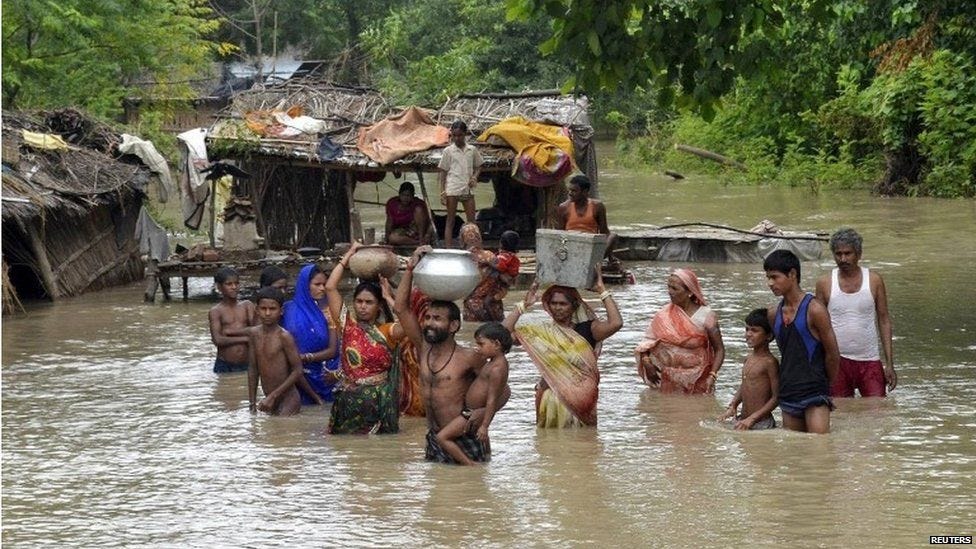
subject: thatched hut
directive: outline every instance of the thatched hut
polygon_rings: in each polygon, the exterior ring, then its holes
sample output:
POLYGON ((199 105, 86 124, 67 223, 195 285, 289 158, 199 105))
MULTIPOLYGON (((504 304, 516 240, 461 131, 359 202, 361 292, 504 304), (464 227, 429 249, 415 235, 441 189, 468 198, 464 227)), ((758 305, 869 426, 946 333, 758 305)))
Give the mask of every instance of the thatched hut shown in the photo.
POLYGON ((65 111, 34 115, 4 111, 2 122, 2 240, 4 313, 16 305, 19 299, 53 299, 130 282, 141 277, 144 270, 137 243, 133 236, 149 174, 147 168, 117 161, 109 152, 118 138, 108 129, 80 116, 76 111, 65 111), (24 131, 50 136, 39 143, 24 131))
MULTIPOLYGON (((277 86, 238 93, 211 129, 207 141, 211 158, 234 158, 254 177, 239 185, 240 193, 250 195, 257 207, 258 227, 269 247, 294 249, 305 246, 330 249, 337 243, 363 237, 353 196, 357 181, 374 180, 388 172, 417 174, 423 187, 423 174, 436 173, 443 149, 436 148, 414 153, 384 165, 369 158, 356 147, 360 130, 401 111, 375 90, 342 86, 311 77, 294 79, 277 86), (322 123, 317 134, 280 137, 258 136, 247 127, 246 114, 259 111, 286 110, 294 107, 322 123), (321 146, 326 139, 340 152, 324 157, 321 146)), ((562 95, 556 90, 534 92, 466 95, 453 99, 436 109, 425 109, 434 123, 448 127, 455 119, 463 119, 474 136, 506 118, 517 116, 570 129, 577 166, 590 176, 596 190, 596 162, 585 97, 562 95)), ((496 196, 496 209, 530 203, 528 212, 523 211, 530 234, 523 233, 523 240, 531 243, 534 227, 550 226, 558 200, 565 192, 563 185, 526 189, 511 177, 516 152, 504 144, 476 143, 483 157, 482 175, 491 177, 496 196), (521 199, 527 192, 532 200, 521 199)))

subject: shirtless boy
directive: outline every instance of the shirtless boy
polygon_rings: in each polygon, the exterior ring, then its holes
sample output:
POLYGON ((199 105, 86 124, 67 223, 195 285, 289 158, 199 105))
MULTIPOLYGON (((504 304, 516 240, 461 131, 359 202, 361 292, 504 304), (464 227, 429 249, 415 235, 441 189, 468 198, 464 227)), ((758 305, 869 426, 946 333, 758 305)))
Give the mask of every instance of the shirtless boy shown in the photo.
POLYGON ((472 409, 485 408, 485 414, 476 433, 477 440, 489 447, 488 428, 502 400, 502 396, 506 390, 509 371, 509 366, 505 355, 512 347, 512 336, 509 330, 497 322, 488 322, 479 327, 475 333, 478 354, 488 359, 467 391, 462 412, 437 433, 436 439, 441 448, 457 462, 463 465, 476 465, 462 450, 454 440, 468 432, 472 409))
POLYGON ((744 360, 741 385, 720 421, 735 418, 734 429, 739 430, 759 430, 776 428, 776 423, 771 413, 777 404, 779 379, 778 372, 779 363, 768 349, 773 336, 768 320, 766 309, 760 308, 752 311, 745 319, 746 328, 745 339, 751 351, 744 360), (737 408, 742 403, 742 413, 736 416, 737 408))
POLYGON ((270 286, 259 290, 256 296, 259 324, 247 330, 250 356, 248 374, 248 384, 250 411, 259 410, 270 414, 287 416, 299 413, 301 406, 301 398, 295 385, 303 373, 301 360, 292 335, 278 325, 282 315, 283 292, 270 286), (260 402, 256 402, 257 384, 259 379, 265 396, 260 402))
POLYGON ((254 323, 254 305, 249 301, 238 301, 239 287, 239 274, 229 266, 218 270, 214 277, 216 287, 221 296, 221 301, 209 311, 209 322, 212 341, 217 349, 217 356, 212 370, 216 373, 243 372, 248 370, 248 337, 244 331, 254 323))
POLYGON ((837 343, 826 307, 800 288, 800 263, 795 254, 786 250, 775 250, 766 257, 763 267, 766 273, 767 284, 773 294, 782 298, 780 305, 768 308, 767 316, 781 354, 779 370, 779 404, 783 414, 783 427, 792 430, 827 434, 830 430, 830 412, 834 407, 829 395, 829 387, 838 374, 839 356, 837 343))
MULTIPOLYGON (((420 257, 431 249, 428 245, 417 249, 410 261, 397 291, 395 305, 397 315, 406 334, 419 350, 420 366, 421 395, 426 407, 429 430, 426 439, 427 445, 425 455, 426 460, 447 463, 456 463, 438 443, 436 433, 462 413, 468 389, 485 363, 485 358, 476 351, 457 344, 455 336, 461 325, 460 311, 457 305, 449 301, 432 301, 421 323, 410 308, 409 299, 412 283, 413 269, 420 257)), ((470 430, 455 440, 469 459, 476 462, 490 460, 490 447, 470 434, 470 430)), ((474 409, 471 414, 471 429, 477 429, 484 417, 485 409, 474 409)), ((511 393, 506 386, 498 408, 504 406, 511 393)))

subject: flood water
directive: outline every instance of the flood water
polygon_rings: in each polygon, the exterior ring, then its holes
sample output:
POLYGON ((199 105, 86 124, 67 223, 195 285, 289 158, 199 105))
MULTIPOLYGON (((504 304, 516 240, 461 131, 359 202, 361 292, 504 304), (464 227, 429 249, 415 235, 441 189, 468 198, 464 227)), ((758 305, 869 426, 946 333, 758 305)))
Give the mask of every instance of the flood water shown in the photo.
MULTIPOLYGON (((255 416, 247 411, 245 375, 218 377, 210 371, 214 355, 207 328, 208 300, 143 305, 141 284, 70 299, 2 320, 2 542, 8 546, 200 547, 300 545, 305 546, 740 546, 926 545, 930 535, 973 535, 976 486, 976 313, 976 202, 873 197, 863 192, 812 193, 804 189, 726 187, 714 182, 670 179, 605 167, 601 175, 601 190, 614 229, 700 220, 749 228, 765 217, 787 228, 826 231, 853 224, 865 237, 864 264, 884 273, 893 317, 899 386, 886 401, 841 400, 827 437, 783 432, 733 433, 713 422, 737 387, 745 346, 741 319, 750 309, 773 302, 758 264, 695 264, 706 295, 719 314, 728 354, 713 397, 662 397, 640 386, 630 355, 652 313, 666 302, 665 279, 673 264, 632 263, 638 284, 614 289, 626 326, 604 345, 598 429, 541 431, 534 428, 533 387, 538 375, 523 351, 511 353, 513 398, 492 424, 493 461, 485 467, 461 468, 423 462, 424 421, 404 417, 398 436, 326 437, 327 410, 306 408, 298 418, 255 416)), ((825 259, 803 264, 805 288, 833 264, 825 259)), ((191 294, 206 295, 209 283, 192 279, 191 294)), ((472 326, 465 326, 460 339, 471 342, 472 326)))

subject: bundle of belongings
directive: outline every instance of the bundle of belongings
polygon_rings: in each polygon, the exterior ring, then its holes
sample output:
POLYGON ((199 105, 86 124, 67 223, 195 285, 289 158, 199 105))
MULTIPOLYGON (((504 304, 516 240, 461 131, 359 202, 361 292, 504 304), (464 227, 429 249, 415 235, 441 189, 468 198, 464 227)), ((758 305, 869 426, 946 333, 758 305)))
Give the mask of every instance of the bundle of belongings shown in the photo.
POLYGON ((515 179, 525 184, 538 187, 545 187, 563 180, 575 167, 574 148, 567 128, 530 121, 521 117, 510 117, 489 128, 477 139, 485 143, 498 138, 516 151, 517 155, 512 174, 515 179))
POLYGON ((400 113, 365 128, 361 128, 357 142, 357 148, 371 159, 381 164, 388 164, 413 153, 422 151, 435 147, 443 147, 449 144, 449 129, 435 124, 424 110, 412 105, 400 113))

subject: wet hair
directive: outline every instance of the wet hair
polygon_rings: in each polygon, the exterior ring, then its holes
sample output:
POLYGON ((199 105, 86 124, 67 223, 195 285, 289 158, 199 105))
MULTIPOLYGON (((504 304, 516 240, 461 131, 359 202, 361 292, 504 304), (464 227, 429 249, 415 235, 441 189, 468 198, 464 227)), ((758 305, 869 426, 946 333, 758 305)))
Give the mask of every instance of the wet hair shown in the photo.
POLYGON ((503 353, 508 353, 511 349, 513 342, 510 330, 506 328, 499 322, 486 322, 479 327, 474 334, 476 338, 480 337, 486 339, 498 342, 503 353))
POLYGON ((448 321, 456 321, 460 322, 461 318, 460 308, 453 302, 445 300, 432 300, 429 306, 429 309, 439 308, 447 310, 448 314, 448 321))
POLYGON ((460 120, 455 120, 452 124, 450 128, 451 131, 459 130, 465 133, 469 132, 468 131, 468 126, 464 121, 460 120))
POLYGON ((747 326, 753 326, 761 328, 766 334, 773 333, 768 321, 768 310, 763 308, 758 308, 753 310, 745 317, 744 321, 747 326))
POLYGON ((214 282, 217 284, 223 284, 232 278, 236 278, 239 279, 239 274, 234 268, 230 267, 222 267, 215 273, 214 278, 214 282))
POLYGON ((505 230, 500 237, 500 246, 503 250, 511 252, 517 252, 520 238, 520 236, 518 232, 511 230, 505 230))
POLYGON ((800 267, 800 261, 794 253, 788 250, 775 250, 767 255, 764 261, 763 266, 764 271, 776 271, 788 275, 791 269, 796 271, 797 282, 799 285, 801 272, 800 267))
POLYGON ((382 290, 377 283, 370 281, 363 281, 356 286, 353 293, 353 298, 354 298, 364 291, 365 291, 373 295, 377 300, 380 308, 380 312, 385 318, 387 322, 392 322, 394 317, 382 294, 382 290))
POLYGON ((404 182, 399 186, 398 195, 408 191, 412 194, 416 193, 414 185, 410 182, 404 182))
POLYGON ((271 286, 266 286, 259 289, 255 295, 255 299, 258 303, 265 298, 277 302, 280 307, 283 303, 285 298, 284 293, 280 290, 271 286))
POLYGON ((283 279, 288 280, 288 275, 281 268, 271 265, 273 266, 268 266, 263 269, 260 276, 260 280, 259 284, 261 288, 270 286, 275 282, 283 279))
POLYGON ((585 192, 589 192, 591 188, 591 183, 587 176, 582 174, 578 174, 570 179, 570 185, 574 185, 578 187, 581 191, 585 192))
POLYGON ((842 245, 851 246, 857 254, 861 254, 863 239, 853 228, 841 228, 831 235, 829 243, 831 251, 832 252, 836 251, 837 246, 842 245))

